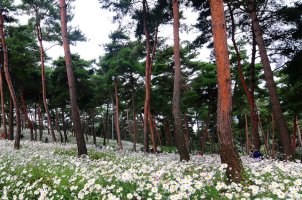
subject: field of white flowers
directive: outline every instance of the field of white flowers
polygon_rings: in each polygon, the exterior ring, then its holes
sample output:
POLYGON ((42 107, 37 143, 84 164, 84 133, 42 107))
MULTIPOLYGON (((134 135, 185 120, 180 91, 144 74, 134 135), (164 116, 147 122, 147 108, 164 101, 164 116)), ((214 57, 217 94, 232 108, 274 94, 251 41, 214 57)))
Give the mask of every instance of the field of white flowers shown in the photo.
POLYGON ((89 146, 89 157, 77 158, 76 146, 36 142, 22 141, 22 146, 20 150, 14 150, 12 141, 0 140, 0 194, 2 199, 65 199, 133 199, 138 200, 181 199, 302 199, 302 164, 298 162, 284 162, 265 159, 260 161, 247 157, 241 157, 246 171, 246 180, 240 184, 233 183, 228 184, 225 175, 226 166, 221 164, 219 155, 192 156, 190 162, 179 162, 179 155, 166 153, 156 155, 146 155, 142 152, 114 151, 111 147, 99 149, 89 146))

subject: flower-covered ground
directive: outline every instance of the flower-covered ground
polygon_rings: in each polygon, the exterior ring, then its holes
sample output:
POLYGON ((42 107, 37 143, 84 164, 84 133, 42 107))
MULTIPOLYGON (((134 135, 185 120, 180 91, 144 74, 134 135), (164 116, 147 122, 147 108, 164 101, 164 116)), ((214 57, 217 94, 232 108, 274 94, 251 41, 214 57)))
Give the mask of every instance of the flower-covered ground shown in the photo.
POLYGON ((65 199, 140 199, 258 199, 302 199, 302 165, 298 162, 285 162, 269 160, 257 160, 247 157, 241 157, 246 171, 246 180, 240 184, 233 183, 228 184, 225 175, 225 165, 220 163, 219 155, 192 156, 190 162, 179 162, 179 155, 166 153, 156 155, 146 155, 142 152, 120 151, 114 151, 111 147, 99 149, 89 146, 89 157, 77 158, 75 145, 65 145, 46 143, 23 141, 21 149, 15 150, 11 141, 0 140, 0 194, 3 199, 65 199))

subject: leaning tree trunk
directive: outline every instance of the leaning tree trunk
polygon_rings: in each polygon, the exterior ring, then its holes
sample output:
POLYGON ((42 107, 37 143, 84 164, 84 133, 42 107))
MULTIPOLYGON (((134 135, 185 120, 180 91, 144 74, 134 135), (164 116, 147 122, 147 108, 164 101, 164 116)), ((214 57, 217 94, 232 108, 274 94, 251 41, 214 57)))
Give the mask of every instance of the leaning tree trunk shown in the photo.
POLYGON ((248 9, 254 30, 256 42, 259 48, 259 52, 264 71, 265 79, 271 101, 273 114, 279 129, 281 142, 286 159, 292 159, 293 153, 291 146, 290 136, 288 130, 287 124, 284 117, 282 112, 280 102, 277 93, 276 87, 273 76, 273 72, 272 72, 269 59, 267 53, 262 33, 258 18, 256 14, 255 1, 253 0, 248 0, 248 9))
POLYGON ((74 132, 76 137, 78 152, 78 156, 85 154, 87 155, 87 151, 86 144, 83 133, 81 131, 81 125, 80 116, 78 111, 77 98, 75 82, 74 73, 72 68, 71 57, 69 42, 67 32, 67 15, 66 10, 67 4, 66 6, 65 0, 60 0, 60 4, 61 26, 62 36, 64 51, 68 81, 70 97, 70 101, 72 114, 72 118, 74 127, 74 132))
POLYGON ((114 80, 115 90, 115 121, 116 135, 119 149, 122 150, 123 148, 121 140, 120 130, 119 121, 119 113, 118 92, 117 83, 117 79, 114 80))
POLYGON ((46 91, 45 74, 44 56, 44 51, 42 37, 42 33, 41 29, 40 24, 37 24, 36 26, 36 30, 39 43, 40 56, 41 68, 42 86, 42 90, 43 102, 46 114, 47 114, 47 118, 48 126, 51 132, 52 140, 54 142, 56 142, 56 135, 55 135, 51 120, 50 113, 48 107, 46 95, 46 91))
POLYGON ((181 71, 180 54, 179 39, 179 9, 178 2, 177 0, 173 0, 173 18, 174 20, 173 24, 174 42, 174 61, 175 65, 174 76, 173 99, 173 106, 172 110, 174 119, 174 132, 175 136, 176 146, 179 152, 180 158, 180 160, 186 160, 186 161, 190 160, 189 152, 186 144, 184 135, 181 121, 180 100, 180 93, 181 71))
POLYGON ((261 146, 259 133, 258 128, 258 124, 257 115, 255 109, 255 101, 254 96, 251 92, 251 91, 248 87, 244 78, 242 69, 240 52, 239 51, 235 38, 235 22, 234 17, 233 10, 229 4, 228 6, 230 13, 232 28, 232 42, 236 53, 237 61, 237 65, 240 81, 241 81, 244 92, 247 97, 250 109, 251 116, 252 120, 252 128, 253 126, 252 133, 252 140, 253 148, 257 150, 260 150, 260 146, 261 146))
POLYGON ((6 79, 10 94, 11 95, 15 110, 16 114, 16 118, 17 130, 15 135, 15 139, 14 148, 19 149, 20 147, 20 143, 21 127, 20 114, 19 107, 17 99, 15 92, 10 76, 8 68, 8 53, 5 39, 4 28, 4 21, 3 12, 4 11, 0 10, 0 32, 2 47, 4 58, 4 71, 6 79))
POLYGON ((2 68, 0 68, 0 87, 1 103, 2 117, 2 121, 3 131, 5 139, 9 138, 8 137, 6 122, 5 106, 4 96, 3 87, 2 71, 2 68))
POLYGON ((231 83, 230 66, 229 61, 227 39, 225 19, 224 15, 224 11, 223 0, 210 0, 211 13, 212 19, 212 29, 214 40, 214 45, 216 61, 217 68, 218 90, 217 120, 217 130, 218 138, 220 146, 220 150, 221 162, 228 164, 227 171, 227 175, 230 180, 237 182, 243 181, 243 167, 240 159, 235 147, 231 127, 232 120, 231 115, 231 108, 232 104, 231 93, 231 83))

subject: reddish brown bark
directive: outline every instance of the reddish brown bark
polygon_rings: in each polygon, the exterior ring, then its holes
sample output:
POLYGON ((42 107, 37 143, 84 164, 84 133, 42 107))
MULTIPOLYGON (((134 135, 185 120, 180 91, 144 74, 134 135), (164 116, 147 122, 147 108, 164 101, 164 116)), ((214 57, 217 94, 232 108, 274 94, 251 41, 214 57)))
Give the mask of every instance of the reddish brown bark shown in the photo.
POLYGON ((41 28, 39 23, 37 24, 36 25, 36 31, 39 44, 40 56, 41 68, 42 86, 42 92, 43 102, 45 110, 47 117, 48 126, 50 130, 53 142, 56 142, 56 136, 53 129, 51 120, 50 113, 48 107, 46 93, 46 87, 45 74, 44 55, 43 40, 41 28))
POLYGON ((227 41, 226 26, 225 22, 223 0, 210 0, 210 4, 212 20, 212 29, 214 41, 214 45, 216 62, 217 68, 218 90, 217 120, 217 133, 220 146, 220 152, 221 162, 228 164, 227 173, 228 178, 233 181, 238 182, 243 181, 243 167, 241 161, 234 145, 232 132, 231 125, 232 121, 231 114, 232 99, 231 98, 231 80, 227 41))
POLYGON ((17 129, 15 136, 14 148, 18 149, 20 148, 20 144, 21 126, 21 121, 19 107, 17 99, 10 76, 8 68, 8 53, 5 39, 4 28, 4 23, 3 10, 0 10, 0 31, 1 41, 4 58, 4 72, 7 83, 9 89, 10 95, 12 99, 14 106, 16 115, 16 119, 17 129))
POLYGON ((66 6, 65 0, 60 0, 60 6, 61 26, 61 30, 63 43, 64 51, 68 81, 70 97, 71 110, 73 123, 74 128, 73 128, 76 138, 78 150, 78 155, 80 156, 84 154, 88 155, 87 154, 87 151, 86 144, 83 133, 81 131, 81 125, 80 116, 78 111, 77 98, 75 82, 73 68, 72 70, 71 56, 69 43, 67 31, 67 15, 66 10, 67 4, 66 6))
POLYGON ((0 87, 1 103, 2 119, 3 132, 6 140, 8 137, 6 122, 6 118, 5 105, 4 95, 3 88, 2 70, 2 68, 0 68, 0 87))
POLYGON ((273 114, 280 132, 280 136, 281 142, 285 156, 285 159, 292 159, 293 154, 287 124, 285 120, 277 93, 276 87, 273 76, 273 72, 272 72, 269 59, 267 53, 263 37, 262 32, 256 12, 255 5, 255 0, 248 0, 248 9, 254 30, 256 41, 259 48, 259 52, 264 71, 266 83, 271 101, 273 114))
POLYGON ((178 2, 177 0, 173 0, 173 24, 174 46, 174 61, 175 65, 174 74, 173 98, 173 102, 172 111, 174 119, 174 132, 175 136, 176 146, 178 149, 180 157, 180 160, 186 160, 186 161, 190 160, 189 152, 187 146, 185 142, 185 138, 183 133, 183 129, 181 121, 180 100, 180 96, 181 74, 180 52, 179 39, 179 11, 178 2))
POLYGON ((157 151, 156 136, 155 137, 154 127, 153 123, 152 116, 151 112, 149 110, 148 116, 149 114, 149 124, 151 137, 152 147, 152 153, 156 153, 157 151))
POLYGON ((244 78, 242 69, 240 52, 239 51, 235 38, 235 24, 233 10, 229 4, 228 5, 228 6, 230 13, 232 28, 232 41, 236 54, 237 60, 237 64, 240 81, 241 81, 245 94, 247 97, 250 109, 250 112, 252 120, 252 128, 253 126, 252 133, 252 140, 253 148, 256 150, 260 150, 260 146, 261 146, 259 133, 258 128, 258 124, 257 115, 255 109, 255 103, 254 96, 249 89, 244 78))
POLYGON ((118 147, 121 151, 123 148, 121 140, 120 130, 119 121, 119 105, 118 92, 117 79, 114 80, 115 90, 115 122, 116 134, 118 145, 118 147))
POLYGON ((148 126, 148 121, 149 117, 148 115, 150 107, 150 99, 151 75, 150 76, 151 70, 151 49, 149 33, 147 26, 147 20, 148 22, 147 15, 147 0, 143 0, 143 5, 144 25, 144 30, 146 41, 146 58, 145 77, 145 94, 144 113, 144 151, 147 152, 149 151, 149 145, 148 126))

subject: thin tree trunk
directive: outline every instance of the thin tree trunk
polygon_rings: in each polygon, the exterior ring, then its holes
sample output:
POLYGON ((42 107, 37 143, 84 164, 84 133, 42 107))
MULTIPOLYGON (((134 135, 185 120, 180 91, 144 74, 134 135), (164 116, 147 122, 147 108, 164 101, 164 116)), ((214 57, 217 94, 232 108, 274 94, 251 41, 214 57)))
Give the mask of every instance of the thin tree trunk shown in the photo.
POLYGON ((55 124, 57 132, 60 134, 60 140, 62 144, 64 141, 62 133, 60 128, 59 119, 59 113, 57 109, 55 109, 55 124))
POLYGON ((156 122, 154 118, 152 118, 152 122, 154 131, 155 132, 156 144, 158 147, 158 143, 157 142, 159 142, 159 145, 162 146, 162 143, 161 138, 157 130, 156 122))
POLYGON ((292 147, 293 155, 295 154, 296 150, 296 144, 297 130, 297 116, 295 113, 294 117, 293 128, 293 134, 292 143, 292 147))
POLYGON ((275 123, 274 116, 273 114, 271 115, 272 121, 272 151, 271 156, 274 160, 276 156, 276 147, 275 132, 275 123))
POLYGON ((68 139, 66 127, 65 118, 64 107, 61 108, 62 116, 62 124, 63 128, 62 126, 63 130, 64 138, 65 143, 68 143, 68 139))
POLYGON ((35 135, 34 136, 34 140, 37 141, 37 136, 38 138, 37 133, 37 124, 36 126, 37 122, 37 105, 35 101, 35 107, 34 118, 34 122, 35 126, 34 127, 34 131, 35 135))
POLYGON ((95 125, 94 121, 95 115, 93 108, 91 111, 91 117, 92 125, 92 129, 93 143, 94 144, 96 145, 96 140, 95 125))
POLYGON ((9 131, 8 138, 9 140, 13 140, 14 136, 14 132, 13 119, 13 102, 11 97, 10 95, 9 108, 9 131))
POLYGON ((26 119, 28 127, 30 130, 30 140, 32 141, 34 140, 34 136, 33 131, 34 127, 33 123, 30 119, 27 112, 27 107, 24 97, 22 90, 20 93, 21 95, 21 101, 23 108, 23 114, 25 119, 26 119))
POLYGON ((0 88, 1 102, 2 118, 2 124, 3 128, 4 138, 7 139, 8 137, 6 122, 6 117, 5 106, 5 102, 3 88, 2 70, 2 68, 0 68, 0 88))
POLYGON ((36 24, 36 31, 38 39, 39 44, 40 56, 41 67, 42 85, 42 92, 43 102, 45 110, 47 116, 48 126, 50 130, 53 142, 56 142, 56 136, 53 129, 51 120, 50 113, 48 107, 46 93, 46 88, 45 75, 44 54, 43 41, 42 37, 42 33, 41 29, 40 24, 36 24))
POLYGON ((258 128, 257 115, 255 111, 255 103, 254 105, 255 100, 253 99, 254 95, 252 95, 248 87, 244 78, 241 63, 241 58, 239 50, 236 43, 235 36, 235 24, 234 19, 233 10, 229 4, 228 3, 232 25, 232 41, 236 54, 237 60, 237 64, 239 75, 240 80, 242 84, 245 94, 247 97, 250 109, 250 110, 252 121, 253 130, 252 128, 253 142, 253 148, 257 149, 255 150, 260 150, 260 144, 261 146, 260 139, 258 128))
POLYGON ((189 161, 190 159, 189 152, 186 144, 181 121, 180 100, 180 95, 181 73, 180 53, 179 38, 179 9, 178 2, 177 0, 173 0, 173 24, 174 46, 174 61, 175 65, 174 76, 173 99, 172 114, 173 112, 174 122, 174 132, 175 136, 176 146, 179 152, 181 162, 183 160, 189 161))
POLYGON ((71 56, 68 38, 67 31, 67 17, 66 10, 67 4, 66 6, 65 0, 60 0, 60 4, 61 26, 62 38, 63 42, 64 52, 66 64, 66 68, 68 80, 69 89, 70 97, 70 101, 72 113, 72 117, 74 128, 74 132, 75 132, 78 150, 78 156, 80 156, 84 154, 87 155, 87 151, 86 144, 83 133, 81 131, 81 125, 80 116, 78 111, 77 98, 75 82, 74 74, 73 72, 71 60, 71 56))
POLYGON ((10 94, 12 98, 16 114, 16 118, 17 130, 15 136, 14 148, 19 149, 20 147, 20 143, 21 127, 20 114, 19 107, 17 99, 13 85, 11 79, 8 68, 8 53, 5 39, 4 28, 4 23, 3 10, 0 10, 0 32, 2 47, 4 58, 4 71, 6 79, 10 94))
POLYGON ((248 115, 244 114, 245 118, 245 131, 246 145, 246 153, 250 153, 250 143, 249 138, 248 123, 247 116, 248 115))
POLYGON ((144 31, 146 39, 146 58, 145 77, 145 93, 144 114, 144 152, 148 152, 149 150, 149 142, 148 129, 148 125, 149 115, 148 117, 150 106, 150 94, 151 82, 150 78, 151 66, 151 55, 150 57, 151 52, 151 48, 150 44, 149 33, 147 27, 147 20, 148 22, 147 15, 147 0, 143 0, 143 5, 144 25, 144 31))
POLYGON ((300 145, 301 149, 302 147, 302 140, 301 133, 298 121, 298 117, 297 119, 297 130, 298 138, 300 145))
POLYGON ((206 141, 208 137, 208 131, 210 119, 209 120, 209 115, 208 113, 207 119, 205 121, 205 125, 203 133, 203 136, 201 142, 201 150, 202 156, 205 152, 206 144, 206 141))
POLYGON ((184 128, 185 143, 189 152, 191 152, 190 145, 190 136, 188 128, 188 119, 187 114, 184 114, 184 122, 185 130, 184 128))
POLYGON ((137 152, 136 151, 136 133, 137 125, 136 118, 135 103, 134 95, 132 95, 132 101, 133 117, 133 151, 137 152))
POLYGON ((115 119, 116 123, 115 124, 117 140, 118 144, 118 147, 121 151, 123 148, 121 140, 120 130, 119 121, 119 105, 118 94, 117 79, 114 80, 115 90, 115 119))
POLYGON ((43 133, 43 124, 41 110, 41 104, 39 99, 38 104, 38 120, 39 134, 39 140, 42 141, 43 133))
POLYGON ((105 147, 106 143, 106 139, 109 138, 109 126, 108 122, 109 124, 108 118, 109 120, 109 100, 107 101, 106 112, 105 122, 104 124, 105 128, 105 132, 103 136, 104 136, 103 140, 103 144, 105 147))
POLYGON ((231 93, 231 80, 227 41, 226 26, 225 22, 223 0, 210 0, 211 13, 212 19, 212 29, 214 40, 214 45, 216 61, 217 68, 218 90, 217 120, 217 130, 218 138, 220 146, 220 150, 221 162, 228 164, 227 171, 227 175, 230 180, 237 182, 243 181, 243 167, 241 161, 234 145, 232 132, 231 125, 232 120, 231 115, 231 108, 232 104, 231 93))
POLYGON ((281 108, 280 102, 278 97, 277 94, 276 86, 274 81, 269 59, 267 53, 265 45, 263 38, 261 29, 257 15, 256 16, 255 1, 253 0, 248 0, 248 8, 254 31, 257 43, 259 48, 259 52, 263 66, 266 83, 271 101, 272 106, 272 110, 280 132, 280 136, 281 142, 286 159, 292 159, 293 154, 291 146, 290 138, 287 125, 284 117, 281 108))

